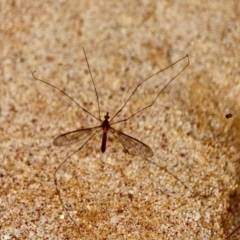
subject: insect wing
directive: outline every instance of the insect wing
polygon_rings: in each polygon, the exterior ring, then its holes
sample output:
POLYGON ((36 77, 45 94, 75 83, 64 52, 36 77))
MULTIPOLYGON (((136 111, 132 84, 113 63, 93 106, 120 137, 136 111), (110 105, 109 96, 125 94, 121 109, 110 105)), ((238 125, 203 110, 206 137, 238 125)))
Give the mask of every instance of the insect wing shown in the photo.
POLYGON ((153 156, 153 152, 150 147, 145 144, 142 142, 130 136, 123 133, 112 128, 108 129, 113 133, 113 135, 117 138, 124 148, 130 155, 134 155, 142 157, 151 157, 153 156))
POLYGON ((73 144, 81 141, 87 138, 92 138, 96 133, 100 131, 100 127, 93 127, 95 128, 90 128, 82 129, 70 132, 65 133, 61 135, 60 135, 54 139, 53 144, 53 145, 58 146, 64 146, 73 144))

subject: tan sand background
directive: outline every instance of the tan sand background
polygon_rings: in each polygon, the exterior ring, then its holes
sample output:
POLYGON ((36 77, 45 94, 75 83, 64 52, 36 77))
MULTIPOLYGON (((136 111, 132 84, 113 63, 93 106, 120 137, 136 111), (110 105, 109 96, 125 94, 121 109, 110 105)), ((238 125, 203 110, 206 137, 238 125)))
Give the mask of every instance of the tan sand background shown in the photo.
MULTIPOLYGON (((240 114, 240 70, 239 66, 240 40, 240 1, 197 1, 193 0, 179 1, 91 1, 38 1, 2 0, 0 4, 0 141, 0 239, 224 239, 240 222, 239 160, 240 114), (121 106, 139 82, 164 67, 189 53, 190 65, 160 96, 154 106, 124 123, 114 127, 148 144, 155 151, 152 160, 178 177, 189 189, 161 168, 141 158, 127 155, 120 144, 110 135, 106 153, 100 153, 101 136, 96 137, 66 163, 57 174, 64 204, 78 227, 70 220, 59 201, 54 182, 54 172, 61 162, 81 144, 59 148, 52 145, 53 139, 60 134, 80 128, 95 126, 101 124, 90 117, 64 95, 50 87, 33 79, 31 72, 37 71, 36 76, 61 88, 94 115, 98 116, 96 100, 82 48, 86 50, 100 100, 102 119, 107 110, 111 117, 121 106), (234 117, 226 119, 224 115, 231 112, 234 117)), ((148 104, 172 76, 183 67, 186 61, 182 61, 176 67, 153 78, 144 85, 117 119, 126 117, 148 104)), ((230 239, 239 239, 239 231, 230 239)))

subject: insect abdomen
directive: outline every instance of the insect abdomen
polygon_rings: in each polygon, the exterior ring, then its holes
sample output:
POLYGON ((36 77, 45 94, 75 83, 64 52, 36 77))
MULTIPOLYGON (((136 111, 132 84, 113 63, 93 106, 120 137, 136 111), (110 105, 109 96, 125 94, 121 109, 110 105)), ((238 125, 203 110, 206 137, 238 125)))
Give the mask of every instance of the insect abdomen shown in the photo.
POLYGON ((102 153, 105 152, 106 148, 107 136, 107 132, 103 132, 102 139, 101 151, 102 153))

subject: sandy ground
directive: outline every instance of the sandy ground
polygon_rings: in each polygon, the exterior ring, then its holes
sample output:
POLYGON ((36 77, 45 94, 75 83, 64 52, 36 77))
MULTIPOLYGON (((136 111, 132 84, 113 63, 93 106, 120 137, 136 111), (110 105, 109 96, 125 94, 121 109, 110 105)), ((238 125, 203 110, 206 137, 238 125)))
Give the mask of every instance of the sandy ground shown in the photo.
MULTIPOLYGON (((224 239, 240 222, 239 158, 240 142, 240 69, 240 5, 240 1, 197 1, 193 0, 179 1, 91 1, 4 1, 0 2, 0 99, 0 239, 197 239, 224 239), (82 48, 86 51, 98 94, 101 120, 108 111, 111 118, 119 110, 136 86, 147 77, 188 54, 190 59, 190 64, 159 97, 153 106, 123 123, 112 126, 136 138, 150 146, 155 155, 150 158, 157 166, 140 157, 128 155, 118 141, 109 134, 106 153, 100 152, 101 134, 89 141, 83 149, 68 160, 56 174, 65 211, 59 199, 54 180, 54 172, 66 157, 81 146, 81 142, 72 146, 58 147, 52 145, 53 138, 64 132, 101 125, 98 121, 90 116, 72 101, 55 89, 33 79, 31 72, 37 71, 36 76, 61 88, 98 119, 98 105, 82 48), (227 113, 233 113, 231 118, 224 118, 227 113)), ((124 119, 151 103, 166 83, 186 65, 188 60, 184 59, 172 68, 146 81, 114 121, 124 119)), ((233 235, 230 239, 239 239, 240 231, 233 235)))

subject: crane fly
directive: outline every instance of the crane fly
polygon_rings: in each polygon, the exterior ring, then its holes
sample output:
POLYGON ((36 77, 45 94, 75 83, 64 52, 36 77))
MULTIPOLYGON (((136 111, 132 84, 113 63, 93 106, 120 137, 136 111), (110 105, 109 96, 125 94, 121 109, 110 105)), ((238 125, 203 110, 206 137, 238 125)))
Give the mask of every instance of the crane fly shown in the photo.
POLYGON ((107 135, 109 131, 116 137, 128 154, 133 155, 144 157, 151 157, 153 156, 153 152, 149 146, 148 146, 144 143, 138 140, 137 139, 125 134, 122 132, 118 131, 110 126, 109 118, 109 114, 107 111, 107 113, 104 117, 105 119, 100 126, 72 131, 73 132, 68 132, 61 135, 54 139, 53 144, 56 146, 64 146, 73 144, 83 140, 90 137, 91 138, 96 135, 96 134, 102 130, 102 135, 101 152, 104 153, 106 149, 107 137, 107 135))
MULTIPOLYGON (((168 66, 158 71, 142 81, 135 88, 121 108, 110 118, 108 111, 104 117, 104 120, 101 120, 100 115, 100 107, 97 90, 95 84, 84 48, 83 49, 84 55, 95 93, 98 106, 98 117, 94 116, 93 114, 83 107, 70 96, 65 92, 59 88, 45 81, 38 78, 34 75, 36 71, 32 72, 32 75, 34 79, 46 84, 59 91, 66 96, 71 100, 86 113, 93 117, 101 123, 100 125, 95 127, 89 128, 80 129, 62 134, 55 138, 53 142, 53 146, 66 146, 74 144, 80 142, 84 143, 75 151, 66 158, 57 168, 54 173, 55 184, 59 199, 65 211, 67 212, 68 216, 77 228, 78 230, 78 225, 71 216, 68 211, 63 202, 58 184, 57 177, 57 173, 62 166, 66 163, 66 161, 79 151, 98 133, 102 130, 102 134, 101 151, 103 153, 106 151, 107 137, 108 132, 112 133, 115 137, 121 144, 125 150, 128 154, 137 156, 141 157, 158 166, 160 166, 151 160, 147 159, 153 156, 153 151, 149 146, 135 138, 115 129, 112 126, 119 123, 124 122, 132 118, 146 109, 151 107, 156 101, 159 96, 175 78, 177 78, 189 65, 189 59, 188 55, 187 55, 168 66), (156 96, 150 104, 144 107, 136 112, 130 116, 124 119, 114 122, 113 123, 113 119, 121 112, 137 90, 142 84, 151 78, 164 71, 172 67, 184 59, 187 59, 187 63, 176 75, 172 77, 156 96)), ((167 172, 180 182, 187 188, 191 191, 179 178, 171 173, 167 169, 163 169, 167 172)))
POLYGON ((107 137, 108 132, 111 132, 117 139, 121 144, 125 150, 128 154, 138 156, 143 158, 152 157, 153 155, 153 151, 149 146, 135 138, 123 133, 110 126, 121 122, 125 122, 131 118, 138 114, 144 110, 151 107, 155 102, 159 96, 175 78, 181 74, 189 65, 189 59, 188 55, 178 60, 172 64, 150 76, 138 84, 127 100, 119 110, 115 114, 111 119, 108 112, 105 114, 103 122, 100 118, 100 107, 97 90, 92 75, 86 54, 83 47, 83 50, 88 67, 89 72, 96 96, 98 105, 98 118, 96 117, 90 112, 83 107, 78 103, 71 97, 61 89, 45 81, 38 78, 34 75, 36 71, 33 72, 32 75, 34 79, 44 83, 56 89, 61 92, 71 100, 77 104, 83 111, 90 115, 101 123, 101 125, 95 127, 76 130, 62 134, 55 138, 52 145, 59 146, 65 146, 77 143, 86 140, 86 141, 78 150, 78 151, 92 138, 99 132, 102 130, 103 131, 102 135, 101 152, 104 153, 106 149, 107 137), (174 65, 181 61, 187 57, 187 63, 182 70, 175 75, 161 90, 154 99, 151 104, 139 110, 133 114, 129 117, 116 122, 112 123, 113 119, 119 114, 130 100, 139 87, 145 82, 154 76, 170 68, 174 65))

